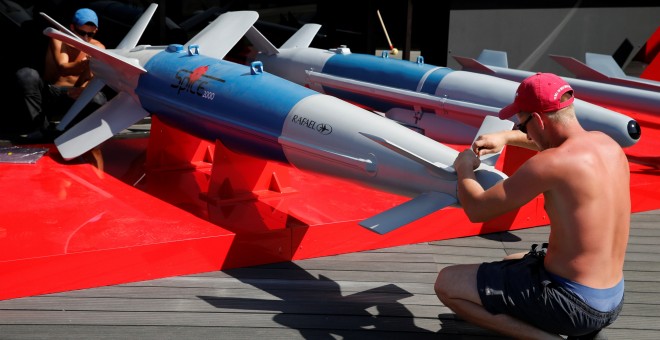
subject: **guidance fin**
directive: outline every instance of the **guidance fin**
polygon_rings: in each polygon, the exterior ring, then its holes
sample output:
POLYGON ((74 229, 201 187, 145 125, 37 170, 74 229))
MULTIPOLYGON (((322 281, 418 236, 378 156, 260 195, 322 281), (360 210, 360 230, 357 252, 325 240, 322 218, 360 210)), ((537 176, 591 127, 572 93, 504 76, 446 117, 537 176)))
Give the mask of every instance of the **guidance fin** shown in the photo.
POLYGON ((504 68, 508 68, 508 57, 506 52, 502 51, 490 50, 484 49, 480 54, 477 59, 481 63, 485 65, 499 67, 504 68))
POLYGON ((574 58, 565 56, 555 55, 548 55, 563 67, 580 79, 603 82, 607 82, 610 78, 608 76, 588 66, 574 58))
POLYGON ((84 109, 87 105, 94 97, 106 84, 98 77, 93 77, 89 82, 83 91, 78 98, 69 109, 63 117, 58 124, 56 128, 59 131, 64 131, 66 128, 82 109, 84 109))
POLYGON ((413 199, 378 214, 360 222, 359 225, 364 227, 379 234, 384 234, 399 228, 443 208, 457 203, 456 198, 447 194, 436 192, 429 192, 418 196, 413 199))
POLYGON ((279 50, 265 37, 253 26, 246 32, 245 36, 256 49, 260 52, 265 54, 269 56, 274 55, 279 53, 279 50))
POLYGON ((141 74, 147 72, 144 68, 140 66, 138 61, 134 59, 122 57, 107 50, 105 50, 84 41, 78 40, 68 35, 49 27, 44 30, 44 34, 48 36, 62 41, 71 45, 89 55, 94 59, 98 59, 103 62, 110 65, 123 75, 132 74, 141 74))
POLYGON ((203 55, 223 60, 225 56, 248 31, 258 19, 258 13, 253 11, 237 11, 235 12, 227 12, 221 15, 186 43, 187 46, 194 45, 200 45, 203 55))
POLYGON ((466 57, 456 56, 452 57, 462 66, 463 70, 469 70, 485 74, 494 74, 495 71, 475 59, 466 57))
POLYGON ((305 48, 309 47, 311 43, 322 26, 318 24, 305 24, 280 47, 280 49, 301 48, 305 48))
POLYGON ((626 78, 627 76, 611 55, 592 53, 585 53, 585 61, 587 65, 591 68, 610 77, 617 78, 626 78))
POLYGON ((569 57, 554 55, 549 56, 580 79, 617 85, 652 91, 660 92, 660 82, 636 77, 627 76, 611 56, 592 53, 586 53, 586 64, 583 63, 576 59, 569 57))
POLYGON ((63 158, 67 160, 77 157, 97 146, 117 133, 129 127, 149 114, 132 96, 125 92, 121 92, 107 103, 57 138, 54 142, 63 158))
POLYGON ((438 162, 434 163, 384 138, 366 133, 359 132, 364 136, 379 144, 380 144, 393 151, 422 165, 445 180, 456 180, 456 174, 453 167, 438 162))
POLYGON ((115 49, 130 49, 136 47, 138 42, 145 30, 152 17, 158 6, 156 3, 152 3, 145 11, 140 17, 127 34, 118 45, 115 49))
POLYGON ((55 20, 43 12, 39 12, 40 15, 44 18, 51 24, 57 28, 59 30, 71 36, 80 41, 84 40, 72 32, 67 28, 59 23, 55 20))

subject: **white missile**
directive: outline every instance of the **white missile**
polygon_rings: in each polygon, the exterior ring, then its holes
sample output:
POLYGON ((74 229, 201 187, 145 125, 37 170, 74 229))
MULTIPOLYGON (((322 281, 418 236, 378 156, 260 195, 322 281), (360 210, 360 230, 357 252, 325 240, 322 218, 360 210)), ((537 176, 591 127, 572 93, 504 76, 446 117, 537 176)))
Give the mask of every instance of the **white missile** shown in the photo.
MULTIPOLYGON (((487 75, 424 64, 423 57, 414 62, 389 58, 385 52, 382 57, 355 53, 346 47, 325 50, 308 47, 320 26, 315 24, 306 24, 279 48, 274 47, 254 26, 245 35, 260 52, 255 58, 263 63, 269 72, 302 85, 384 113, 388 117, 442 142, 462 144, 468 144, 485 116, 496 116, 500 109, 512 102, 519 83, 487 75)), ((634 145, 640 137, 639 125, 632 118, 611 110, 577 99, 575 105, 578 119, 586 130, 600 130, 609 135, 624 147, 634 145)))
MULTIPOLYGON (((96 79, 116 90, 118 95, 102 107, 72 127, 54 141, 63 158, 69 159, 79 156, 150 113, 164 122, 205 140, 219 140, 232 151, 288 164, 300 169, 330 175, 414 199, 365 221, 360 224, 380 234, 392 230, 449 205, 458 205, 456 194, 456 175, 451 167, 458 151, 415 132, 393 121, 334 97, 322 94, 265 72, 260 61, 247 66, 221 60, 257 19, 257 12, 244 11, 224 13, 184 45, 173 44, 168 46, 135 46, 138 40, 133 30, 142 31, 148 21, 141 18, 117 50, 103 50, 50 28, 45 30, 45 34, 70 44, 92 56, 91 67, 96 79)), ((485 161, 475 172, 478 180, 485 187, 490 187, 507 176, 485 161)), ((484 127, 496 130, 511 129, 511 121, 485 120, 484 127)), ((150 16, 156 8, 153 3, 145 15, 150 16)), ((77 112, 66 113, 75 116, 77 112)))

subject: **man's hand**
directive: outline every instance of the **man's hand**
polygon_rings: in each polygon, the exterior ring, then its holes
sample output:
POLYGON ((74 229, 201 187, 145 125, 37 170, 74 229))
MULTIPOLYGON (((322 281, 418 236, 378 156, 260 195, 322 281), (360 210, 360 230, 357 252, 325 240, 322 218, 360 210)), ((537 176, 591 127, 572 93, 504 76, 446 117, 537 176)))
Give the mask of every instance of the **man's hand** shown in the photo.
POLYGON ((74 62, 73 67, 73 73, 76 74, 82 74, 83 72, 87 72, 89 69, 89 59, 85 58, 74 62))
POLYGON ((477 168, 481 164, 480 160, 471 149, 466 149, 460 153, 455 160, 453 166, 458 174, 463 174, 469 171, 472 171, 477 168))
POLYGON ((492 134, 488 134, 482 135, 477 138, 472 145, 472 150, 477 156, 481 156, 489 154, 496 153, 500 152, 506 144, 507 142, 506 138, 504 133, 494 133, 492 134))

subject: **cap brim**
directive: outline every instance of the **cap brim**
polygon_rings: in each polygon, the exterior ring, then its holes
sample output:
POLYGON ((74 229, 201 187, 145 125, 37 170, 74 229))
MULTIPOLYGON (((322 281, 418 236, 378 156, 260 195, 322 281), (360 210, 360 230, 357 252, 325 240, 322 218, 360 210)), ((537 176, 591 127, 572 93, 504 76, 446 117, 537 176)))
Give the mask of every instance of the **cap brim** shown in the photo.
POLYGON ((518 106, 514 103, 511 104, 503 108, 499 111, 499 115, 498 115, 500 119, 507 119, 520 112, 518 106))

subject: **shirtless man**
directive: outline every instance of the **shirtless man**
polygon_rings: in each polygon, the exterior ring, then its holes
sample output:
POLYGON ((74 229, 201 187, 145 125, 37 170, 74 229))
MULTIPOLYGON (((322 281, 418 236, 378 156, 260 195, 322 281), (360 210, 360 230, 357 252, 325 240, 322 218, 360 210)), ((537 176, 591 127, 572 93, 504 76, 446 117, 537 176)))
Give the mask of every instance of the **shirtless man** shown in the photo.
POLYGON ((592 337, 615 320, 622 308, 624 287, 623 266, 629 232, 631 208, 629 185, 629 168, 626 156, 618 144, 602 132, 588 132, 582 128, 575 116, 572 88, 558 76, 546 73, 538 73, 524 80, 518 88, 514 102, 500 111, 499 118, 504 119, 517 115, 519 122, 518 129, 482 136, 476 140, 472 147, 460 153, 454 164, 458 177, 458 197, 469 219, 474 222, 483 222, 522 206, 542 193, 551 228, 547 250, 534 249, 527 254, 491 263, 449 266, 441 270, 435 284, 435 291, 441 302, 467 321, 512 337, 534 339, 559 338, 559 334, 575 337, 592 337), (528 160, 510 177, 485 191, 475 179, 473 171, 480 163, 477 156, 500 151, 505 144, 526 147, 540 152, 528 160))
MULTIPOLYGON (((49 129, 49 118, 63 115, 78 97, 92 76, 89 67, 89 57, 84 53, 56 39, 50 39, 45 59, 43 80, 35 69, 29 68, 23 68, 17 71, 17 77, 19 88, 23 91, 25 106, 38 132, 42 133, 49 129)), ((98 30, 98 18, 94 11, 83 7, 75 12, 69 27, 70 31, 87 42, 104 49, 105 45, 93 38, 98 30)), ((94 105, 92 105, 94 109, 105 103, 106 99, 101 91, 93 99, 94 105)))

